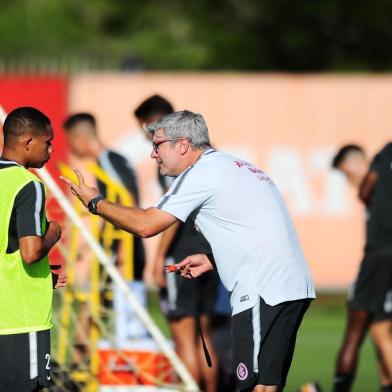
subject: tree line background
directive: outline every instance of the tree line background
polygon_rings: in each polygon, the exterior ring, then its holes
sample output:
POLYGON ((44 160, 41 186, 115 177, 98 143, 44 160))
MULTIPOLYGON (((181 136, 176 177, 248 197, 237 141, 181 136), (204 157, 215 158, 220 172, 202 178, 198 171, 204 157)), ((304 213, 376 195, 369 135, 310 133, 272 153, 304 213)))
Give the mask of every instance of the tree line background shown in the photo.
POLYGON ((0 0, 0 59, 13 62, 34 61, 49 59, 59 61, 87 61, 100 67, 123 70, 200 70, 313 72, 336 71, 388 71, 392 69, 392 1, 386 0, 181 0, 0 0))

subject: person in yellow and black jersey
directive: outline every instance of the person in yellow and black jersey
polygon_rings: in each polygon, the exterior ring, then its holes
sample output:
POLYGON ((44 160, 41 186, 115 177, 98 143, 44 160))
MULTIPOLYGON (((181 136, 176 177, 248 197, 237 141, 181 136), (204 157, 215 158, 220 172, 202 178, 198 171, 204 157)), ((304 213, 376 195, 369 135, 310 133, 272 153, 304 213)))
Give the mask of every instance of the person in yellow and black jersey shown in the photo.
POLYGON ((47 222, 45 210, 45 189, 40 179, 30 172, 28 168, 41 168, 51 158, 53 133, 50 121, 41 111, 30 107, 22 107, 10 112, 4 123, 4 149, 0 159, 0 313, 0 392, 29 392, 36 391, 51 385, 50 366, 50 331, 51 325, 52 289, 66 285, 66 276, 62 274, 52 274, 47 256, 52 247, 58 242, 61 236, 61 230, 58 222, 47 222))

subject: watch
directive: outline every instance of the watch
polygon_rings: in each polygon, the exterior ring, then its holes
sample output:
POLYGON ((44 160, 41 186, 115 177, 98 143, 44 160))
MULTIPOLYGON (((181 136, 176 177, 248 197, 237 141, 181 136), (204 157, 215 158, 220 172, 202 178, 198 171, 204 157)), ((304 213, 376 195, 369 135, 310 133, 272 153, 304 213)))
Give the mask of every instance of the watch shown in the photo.
POLYGON ((104 199, 105 198, 101 195, 98 196, 90 200, 87 206, 90 213, 97 215, 97 205, 100 201, 104 199))

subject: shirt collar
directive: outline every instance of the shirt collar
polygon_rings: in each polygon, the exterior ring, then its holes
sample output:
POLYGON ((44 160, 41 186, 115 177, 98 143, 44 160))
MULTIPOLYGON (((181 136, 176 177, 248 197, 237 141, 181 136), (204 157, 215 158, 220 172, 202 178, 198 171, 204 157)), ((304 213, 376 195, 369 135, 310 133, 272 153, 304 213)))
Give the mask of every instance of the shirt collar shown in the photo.
POLYGON ((14 164, 18 166, 22 166, 20 164, 15 161, 7 159, 8 158, 0 158, 0 164, 5 164, 9 165, 10 164, 14 164))
POLYGON ((208 148, 201 156, 204 156, 214 152, 216 152, 216 150, 212 148, 208 148))

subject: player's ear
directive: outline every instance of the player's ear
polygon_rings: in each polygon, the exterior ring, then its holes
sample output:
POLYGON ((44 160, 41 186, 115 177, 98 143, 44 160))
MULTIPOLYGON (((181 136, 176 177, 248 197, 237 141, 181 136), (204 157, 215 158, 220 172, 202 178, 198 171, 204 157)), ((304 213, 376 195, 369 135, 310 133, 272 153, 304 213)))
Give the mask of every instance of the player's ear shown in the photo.
POLYGON ((21 142, 25 150, 28 151, 30 150, 33 139, 32 135, 27 134, 22 136, 21 137, 21 142))

